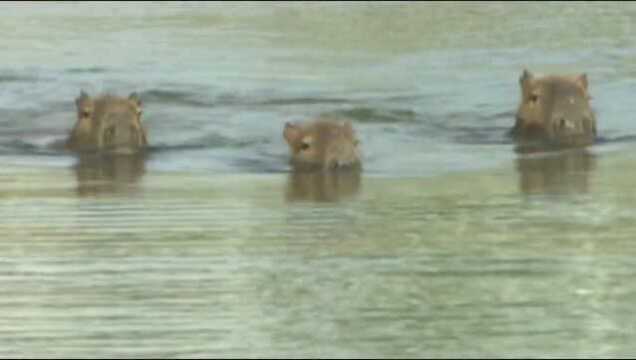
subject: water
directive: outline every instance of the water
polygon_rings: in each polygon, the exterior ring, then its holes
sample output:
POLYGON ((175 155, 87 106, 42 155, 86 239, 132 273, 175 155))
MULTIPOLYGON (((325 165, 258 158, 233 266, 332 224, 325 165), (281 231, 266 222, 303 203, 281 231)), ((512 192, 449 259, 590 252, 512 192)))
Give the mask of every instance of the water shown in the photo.
POLYGON ((636 83, 636 6, 630 3, 330 3, 255 4, 165 3, 158 4, 2 3, 0 19, 0 241, 0 357, 522 357, 627 357, 635 355, 636 289, 631 280, 636 273, 634 167, 636 124, 633 120, 633 90, 636 83), (587 150, 518 156, 507 136, 519 97, 518 79, 524 66, 537 73, 587 72, 601 141, 587 150), (94 93, 141 94, 152 149, 146 158, 80 159, 51 145, 64 139, 74 122, 74 100, 81 89, 94 93), (282 133, 284 122, 309 119, 322 113, 351 117, 362 143, 364 170, 362 174, 304 175, 290 173, 282 133))

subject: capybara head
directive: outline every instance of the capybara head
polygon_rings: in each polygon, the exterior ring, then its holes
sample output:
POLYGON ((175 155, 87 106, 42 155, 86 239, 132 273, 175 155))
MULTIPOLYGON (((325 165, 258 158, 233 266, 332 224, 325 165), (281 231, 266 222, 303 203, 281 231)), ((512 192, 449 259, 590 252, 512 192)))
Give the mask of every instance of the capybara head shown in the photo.
POLYGON ((528 140, 532 142, 541 142, 557 146, 581 146, 588 145, 594 142, 596 135, 596 119, 590 105, 590 96, 588 90, 588 83, 586 73, 572 76, 554 76, 536 77, 525 69, 519 80, 521 89, 521 101, 516 116, 516 123, 512 133, 518 140, 528 140))
POLYGON ((67 147, 72 150, 79 151, 101 151, 113 153, 136 153, 147 145, 147 136, 146 131, 141 122, 142 104, 136 93, 132 93, 128 98, 124 98, 111 95, 105 95, 93 99, 83 91, 76 100, 77 114, 77 121, 67 142, 67 147))
POLYGON ((283 135, 289 146, 291 153, 291 161, 295 168, 314 169, 355 168, 360 167, 360 155, 358 147, 358 142, 350 121, 341 122, 330 119, 320 119, 306 124, 296 124, 286 123, 283 135))

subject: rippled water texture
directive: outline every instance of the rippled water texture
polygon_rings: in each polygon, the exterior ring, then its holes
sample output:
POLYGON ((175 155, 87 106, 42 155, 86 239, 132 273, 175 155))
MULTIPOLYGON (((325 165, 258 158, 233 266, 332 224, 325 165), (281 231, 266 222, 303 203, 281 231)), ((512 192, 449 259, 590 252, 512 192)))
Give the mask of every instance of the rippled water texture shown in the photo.
POLYGON ((558 357, 630 357, 636 355, 636 256, 635 165, 636 7, 633 3, 122 3, 5 3, 0 4, 0 259, 0 357, 558 357), (520 155, 507 136, 519 98, 518 79, 524 67, 538 73, 587 73, 598 122, 599 142, 587 149, 520 155), (76 156, 58 149, 75 121, 74 100, 82 89, 90 93, 141 94, 151 149, 145 156, 110 157, 76 156), (350 117, 362 143, 363 173, 293 173, 281 131, 285 122, 307 120, 320 114, 350 117))

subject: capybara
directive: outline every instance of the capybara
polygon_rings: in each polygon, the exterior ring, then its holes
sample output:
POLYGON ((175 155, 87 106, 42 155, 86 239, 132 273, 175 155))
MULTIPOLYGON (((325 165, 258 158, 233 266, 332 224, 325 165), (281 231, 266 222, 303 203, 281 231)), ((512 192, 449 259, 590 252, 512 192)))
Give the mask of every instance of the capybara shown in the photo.
POLYGON ((283 135, 289 146, 292 166, 296 169, 321 169, 325 170, 343 168, 359 169, 361 165, 358 142, 351 123, 348 119, 343 122, 335 119, 321 118, 311 122, 299 124, 286 123, 283 135))
POLYGON ((119 97, 112 95, 105 95, 93 98, 82 90, 80 96, 76 99, 77 115, 77 121, 66 143, 66 148, 77 152, 102 152, 126 154, 135 153, 147 147, 147 133, 141 121, 142 111, 142 103, 136 93, 132 93, 128 98, 119 97))
POLYGON ((516 116, 516 122, 511 132, 514 138, 522 144, 536 144, 560 147, 585 146, 593 143, 596 138, 596 119, 590 105, 590 96, 588 90, 588 83, 586 74, 572 75, 553 75, 541 77, 537 77, 525 69, 519 80, 521 91, 521 99, 516 116))

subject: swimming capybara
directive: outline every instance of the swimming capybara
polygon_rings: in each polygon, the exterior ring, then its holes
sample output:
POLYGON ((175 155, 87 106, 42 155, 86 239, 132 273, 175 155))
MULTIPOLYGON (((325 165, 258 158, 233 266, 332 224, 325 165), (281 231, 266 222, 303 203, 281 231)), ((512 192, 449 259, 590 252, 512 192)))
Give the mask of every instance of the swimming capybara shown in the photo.
POLYGON ((104 95, 93 99, 82 90, 80 96, 76 99, 77 115, 77 121, 66 143, 66 149, 81 152, 103 152, 124 154, 129 153, 135 153, 147 146, 147 133, 141 122, 142 104, 136 93, 132 93, 128 98, 124 98, 111 95, 104 95))
POLYGON ((325 170, 341 168, 360 168, 360 153, 356 136, 351 123, 348 119, 344 122, 334 119, 323 118, 302 124, 286 123, 283 134, 291 153, 291 163, 294 169, 321 169, 325 170))
POLYGON ((590 96, 588 90, 588 83, 586 74, 568 76, 564 75, 553 75, 541 77, 537 77, 525 69, 519 80, 521 91, 521 99, 516 116, 516 122, 511 132, 512 136, 523 145, 527 144, 542 145, 557 147, 584 146, 594 143, 596 136, 596 119, 590 105, 590 96))

